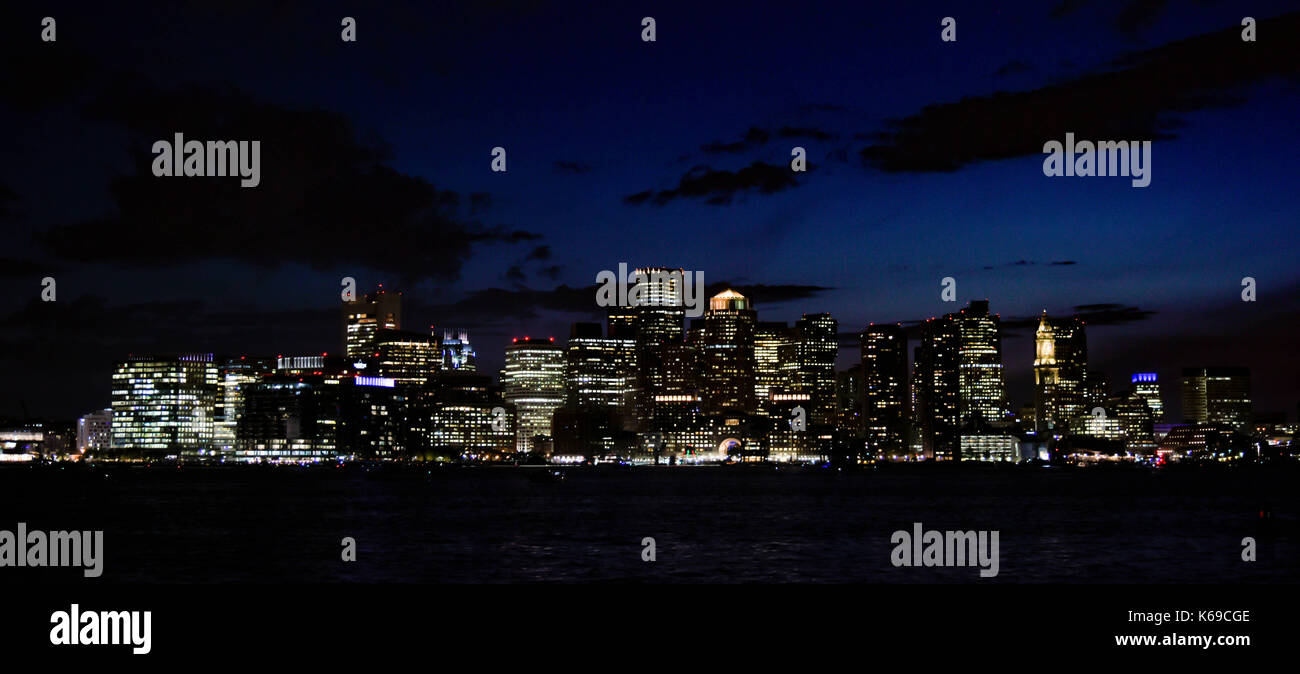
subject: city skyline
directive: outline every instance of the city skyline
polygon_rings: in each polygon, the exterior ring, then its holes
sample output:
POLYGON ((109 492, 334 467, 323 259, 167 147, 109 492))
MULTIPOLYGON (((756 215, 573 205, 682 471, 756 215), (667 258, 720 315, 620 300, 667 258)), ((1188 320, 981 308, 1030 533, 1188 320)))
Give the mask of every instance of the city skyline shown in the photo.
MULTIPOLYGON (((711 296, 702 317, 690 318, 690 293, 683 293, 684 270, 637 269, 624 304, 607 306, 607 323, 572 323, 567 341, 527 336, 513 339, 498 377, 457 358, 470 338, 466 333, 425 334, 402 329, 403 293, 379 287, 370 293, 343 290, 338 324, 342 351, 335 355, 133 354, 115 363, 109 419, 98 408, 77 422, 77 449, 103 459, 174 456, 183 460, 326 461, 352 459, 508 460, 527 456, 567 462, 578 460, 760 460, 819 462, 828 460, 949 459, 1015 462, 1069 455, 1149 460, 1211 446, 1236 447, 1250 435, 1257 443, 1288 427, 1286 419, 1254 408, 1250 369, 1242 367, 1184 367, 1178 382, 1186 418, 1166 418, 1175 383, 1145 371, 1115 380, 1089 365, 1085 323, 1074 317, 1040 316, 1036 338, 1034 402, 1019 407, 1007 396, 999 321, 986 299, 923 323, 914 350, 902 325, 871 325, 859 333, 861 361, 847 369, 836 369, 837 323, 829 313, 805 314, 795 323, 760 321, 752 300, 730 288, 711 296)), ((43 455, 61 453, 58 426, 48 426, 43 455)))
POLYGON ((1242 42, 1240 19, 1211 4, 1135 13, 1102 4, 1047 6, 1025 2, 958 17, 957 41, 940 40, 940 19, 956 11, 938 4, 735 13, 709 7, 661 6, 655 42, 640 40, 642 13, 608 6, 577 13, 542 7, 376 8, 361 17, 357 43, 342 43, 328 3, 307 11, 291 3, 249 27, 240 12, 188 5, 164 17, 131 17, 93 6, 61 17, 57 44, 33 38, 45 10, 18 9, 2 44, 9 61, 29 64, 7 78, 0 119, 16 130, 0 173, 0 215, 9 248, 0 258, 0 367, 26 386, 0 391, 0 416, 70 418, 95 408, 106 396, 110 362, 129 352, 333 353, 338 282, 348 276, 367 289, 380 280, 406 291, 408 324, 468 331, 485 372, 498 371, 510 338, 538 333, 563 338, 572 322, 602 318, 587 289, 597 272, 628 265, 672 264, 704 272, 710 294, 729 284, 753 300, 767 322, 829 311, 841 325, 840 368, 857 361, 855 332, 871 323, 915 325, 974 299, 989 299, 1001 318, 1006 379, 1013 406, 1034 399, 1033 360, 1038 317, 1080 314, 1092 333, 1090 361, 1113 377, 1151 371, 1172 382, 1185 366, 1249 366, 1257 409, 1295 413, 1300 274, 1287 256, 1300 199, 1291 188, 1295 127, 1298 15, 1280 1, 1252 7, 1261 38, 1242 42), (175 135, 261 141, 261 182, 152 177, 150 145, 175 135), (1152 140, 1151 184, 1135 189, 1127 179, 1046 177, 1040 148, 1071 133, 1081 139, 1152 140), (786 172, 795 146, 807 150, 807 172, 786 172), (57 280, 58 301, 41 301, 45 277, 57 280), (508 151, 508 171, 491 170, 495 147, 508 151), (955 279, 956 305, 939 299, 946 278, 955 279), (1256 302, 1242 302, 1244 278, 1254 279, 1256 302), (244 35, 233 53, 228 35, 244 35))
MULTIPOLYGON (((452 356, 474 337, 468 330, 449 331, 432 324, 424 331, 406 329, 400 324, 406 295, 402 290, 386 290, 381 282, 370 292, 360 292, 358 303, 343 302, 341 306, 343 320, 342 341, 336 342, 334 351, 321 351, 319 356, 341 356, 350 361, 362 358, 367 348, 375 349, 374 356, 387 358, 391 349, 411 347, 410 341, 425 342, 431 350, 426 359, 438 361, 436 367, 455 369, 461 365, 451 365, 452 360, 463 360, 465 356, 452 356), (367 320, 366 310, 349 307, 368 307, 372 315, 380 305, 388 312, 386 321, 375 324, 373 316, 367 320), (364 323, 361 340, 369 339, 368 345, 358 342, 357 323, 364 323), (385 304, 381 298, 387 293, 396 300, 396 304, 385 304)), ((1155 377, 1170 387, 1164 394, 1163 405, 1170 415, 1167 421, 1178 423, 1192 419, 1183 411, 1187 394, 1184 385, 1178 384, 1179 395, 1173 395, 1174 382, 1181 382, 1191 370, 1244 370, 1249 378, 1250 369, 1222 359, 1211 365, 1169 362, 1159 367, 1149 366, 1126 372, 1115 372, 1088 362, 1086 340, 1084 342, 1081 365, 1075 363, 1074 388, 1083 387, 1082 375, 1084 370, 1105 376, 1107 382, 1114 382, 1110 390, 1119 390, 1130 375, 1136 376, 1139 372, 1155 377), (1178 376, 1161 375, 1162 372, 1176 372, 1178 376)), ((918 363, 912 349, 923 344, 933 321, 943 316, 964 314, 969 304, 954 306, 954 311, 909 325, 902 323, 885 324, 871 323, 857 331, 839 331, 835 333, 838 355, 835 361, 835 372, 840 373, 857 364, 864 334, 884 328, 896 328, 899 332, 897 336, 907 348, 901 363, 906 367, 907 381, 904 386, 910 392, 915 384, 912 380, 918 363)), ((1029 382, 1005 379, 999 385, 1003 393, 1004 412, 1014 414, 1024 406, 1032 406, 1041 411, 1043 406, 1037 372, 1043 353, 1044 327, 1049 319, 1056 326, 1067 324, 1078 326, 1072 329, 1082 333, 1087 323, 1077 314, 1053 316, 1045 310, 1031 321, 1039 327, 1033 341, 1036 353, 1028 370, 1029 382), (1028 389, 1029 394, 1020 399, 1015 392, 1028 389)), ((536 344, 548 343, 562 354, 574 336, 571 331, 578 325, 602 325, 614 320, 608 307, 597 307, 594 315, 605 313, 604 320, 571 322, 568 340, 557 341, 554 336, 534 337, 523 335, 512 337, 499 358, 474 358, 475 364, 469 367, 491 376, 504 386, 505 381, 501 376, 509 369, 509 352, 531 341, 536 344), (480 366, 484 363, 502 363, 495 369, 480 366)), ((753 299, 736 291, 737 286, 724 284, 709 284, 723 290, 706 292, 705 302, 721 301, 717 308, 730 308, 729 302, 738 298, 753 316, 749 339, 752 345, 756 337, 761 338, 761 326, 779 324, 761 318, 753 299)), ((237 348, 210 351, 183 348, 172 351, 142 351, 123 354, 120 360, 142 355, 193 353, 209 353, 215 356, 231 358, 280 359, 290 355, 300 359, 314 357, 314 352, 279 349, 274 357, 264 354, 240 352, 237 348)), ((994 329, 999 343, 996 358, 1003 372, 1021 370, 1015 363, 1007 363, 1001 352, 1001 340, 1006 338, 999 315, 989 310, 989 300, 970 300, 982 312, 989 311, 996 325, 994 329)), ((711 308, 702 318, 692 319, 679 315, 676 319, 682 330, 676 339, 687 339, 693 323, 707 325, 710 315, 717 312, 711 308)), ((1293 421, 1300 412, 1300 398, 1293 398, 1290 408, 1262 409, 1255 403, 1254 411, 1272 414, 1281 413, 1293 421)), ((651 307, 664 307, 672 300, 670 294, 662 296, 647 294, 646 306, 651 307)), ((1011 324, 1018 327, 1030 324, 1030 318, 1013 318, 1011 324)), ((73 419, 100 408, 93 406, 73 415, 73 419)), ((1076 401, 1070 408, 1074 413, 1082 408, 1082 403, 1076 401)), ((788 328, 796 326, 799 320, 781 322, 788 328)), ((599 287, 593 285, 588 291, 595 297, 599 287)), ((701 367, 715 367, 706 359, 701 362, 701 367)), ((49 417, 44 420, 68 421, 66 418, 49 417)), ((1251 399, 1254 403, 1254 381, 1252 377, 1251 399)), ((635 308, 634 304, 614 308, 635 308)), ((1081 394, 1076 391, 1075 398, 1081 399, 1081 394)), ((610 335, 602 328, 605 338, 610 335)), ((707 409, 710 405, 706 400, 704 405, 707 409)))

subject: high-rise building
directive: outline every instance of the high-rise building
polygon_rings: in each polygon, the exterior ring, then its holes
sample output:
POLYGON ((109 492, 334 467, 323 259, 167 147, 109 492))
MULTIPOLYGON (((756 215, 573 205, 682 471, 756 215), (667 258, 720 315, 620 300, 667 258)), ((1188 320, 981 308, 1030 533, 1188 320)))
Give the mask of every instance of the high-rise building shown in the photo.
POLYGON ((511 405, 504 400, 500 388, 492 383, 492 376, 462 369, 442 371, 434 378, 432 395, 426 396, 416 416, 427 418, 427 427, 423 429, 427 436, 422 448, 416 454, 416 458, 445 460, 461 458, 493 461, 513 456, 516 450, 515 415, 511 405))
POLYGON ((194 459, 213 454, 215 406, 218 388, 218 371, 211 354, 182 354, 174 356, 133 356, 115 365, 112 390, 112 451, 125 458, 166 458, 194 459))
POLYGON ((873 324, 861 333, 862 403, 862 425, 869 451, 876 455, 896 455, 907 451, 910 410, 911 405, 908 396, 908 355, 906 334, 901 325, 873 324))
POLYGON ((638 313, 636 307, 627 305, 613 305, 608 308, 607 321, 607 335, 612 338, 635 338, 637 334, 638 322, 638 313))
POLYGON ((603 337, 600 323, 575 323, 571 325, 569 341, 566 346, 565 391, 565 405, 574 408, 604 408, 619 413, 623 411, 625 402, 625 392, 629 386, 629 378, 635 376, 630 359, 634 353, 635 339, 603 337))
POLYGON ((214 445, 217 454, 223 457, 234 452, 237 441, 238 421, 244 410, 244 394, 247 386, 274 372, 276 363, 274 359, 242 356, 222 359, 218 367, 218 384, 219 388, 215 406, 214 445))
POLYGON ((1089 370, 1085 373, 1084 386, 1084 407, 1087 412, 1099 407, 1104 407, 1107 401, 1111 396, 1111 389, 1109 377, 1099 370, 1089 370))
POLYGON ((384 329, 377 332, 374 338, 374 355, 372 361, 375 365, 375 376, 390 378, 403 385, 425 385, 441 366, 444 354, 436 334, 425 335, 397 330, 384 329))
POLYGON ((1250 394, 1250 373, 1247 367, 1197 367, 1183 369, 1182 382, 1184 415, 1190 422, 1220 424, 1239 431, 1246 431, 1252 419, 1252 404, 1250 394))
POLYGON ((341 311, 343 350, 346 357, 354 359, 373 357, 376 333, 381 330, 400 330, 402 317, 402 293, 385 291, 381 283, 375 292, 368 294, 357 300, 343 302, 341 311))
POLYGON ((858 363, 846 369, 838 371, 836 375, 836 396, 837 406, 835 424, 835 428, 850 437, 861 437, 863 433, 862 423, 863 391, 864 380, 862 364, 858 363))
POLYGON ((667 345, 683 342, 685 335, 684 273, 682 269, 645 268, 636 270, 636 283, 629 291, 629 300, 636 312, 636 354, 638 378, 635 394, 637 428, 644 431, 652 424, 655 413, 657 396, 664 395, 666 370, 664 351, 667 345))
POLYGON ((1148 373, 1136 373, 1132 375, 1131 380, 1134 395, 1145 400, 1152 412, 1152 419, 1154 423, 1163 422, 1164 408, 1161 389, 1156 373, 1150 372, 1148 373))
POLYGON ((1034 364, 1035 386, 1036 435, 1063 435, 1068 429, 1071 420, 1085 412, 1084 384, 1087 372, 1087 352, 1084 322, 1076 317, 1050 320, 1044 310, 1035 337, 1036 350, 1034 364))
POLYGON ((111 447, 112 408, 90 413, 78 420, 77 427, 77 439, 76 448, 78 453, 83 454, 89 453, 93 455, 103 452, 111 447))
POLYGON ((915 349, 912 387, 913 393, 913 415, 919 448, 925 457, 939 460, 959 458, 959 430, 960 379, 958 370, 959 360, 960 332, 952 314, 922 322, 920 342, 915 349))
POLYGON ((333 460, 338 454, 338 383, 328 383, 326 375, 313 373, 297 375, 280 374, 260 377, 241 386, 241 410, 238 416, 235 445, 222 455, 226 460, 244 462, 312 462, 333 460))
POLYGON ((1001 422, 1007 417, 1007 411, 999 323, 998 317, 989 313, 988 300, 973 300, 954 317, 958 326, 960 343, 958 361, 960 399, 958 409, 959 421, 962 425, 1001 422))
POLYGON ((729 289, 710 298, 710 308, 705 314, 702 340, 700 347, 703 369, 702 395, 704 411, 708 414, 731 412, 755 413, 757 407, 755 397, 755 343, 756 313, 746 296, 729 289))
POLYGON ((836 392, 835 365, 838 352, 838 323, 829 313, 805 314, 795 323, 793 340, 787 347, 787 355, 781 356, 788 378, 788 388, 790 392, 808 394, 810 407, 807 411, 809 424, 824 425, 833 424, 836 416, 836 392))
POLYGON ((459 370, 473 373, 477 368, 476 352, 470 344, 467 332, 463 330, 456 333, 445 330, 442 341, 442 370, 459 370))
POLYGON ((1147 454, 1153 453, 1156 448, 1154 433, 1154 412, 1145 398, 1135 391, 1117 400, 1113 406, 1115 413, 1119 418, 1126 449, 1132 452, 1147 454))
POLYGON ((501 381, 505 400, 515 406, 517 419, 516 451, 523 453, 532 451, 535 436, 551 436, 553 413, 564 404, 566 359, 565 351, 550 338, 525 338, 516 338, 507 346, 501 381))
POLYGON ((773 408, 771 394, 785 391, 788 387, 788 375, 789 369, 783 366, 782 355, 792 355, 793 333, 784 322, 759 322, 756 327, 754 343, 755 365, 755 390, 756 406, 760 414, 769 414, 773 408))

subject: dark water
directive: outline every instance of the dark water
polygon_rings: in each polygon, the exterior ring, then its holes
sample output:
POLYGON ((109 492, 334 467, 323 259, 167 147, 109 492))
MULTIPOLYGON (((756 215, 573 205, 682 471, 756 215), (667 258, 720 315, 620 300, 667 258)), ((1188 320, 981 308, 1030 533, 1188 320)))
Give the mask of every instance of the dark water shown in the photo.
MULTIPOLYGON (((549 484, 530 480, 535 468, 437 468, 427 470, 293 469, 74 469, 5 467, 0 470, 0 529, 13 531, 20 520, 33 530, 104 529, 106 570, 98 582, 519 582, 544 581, 759 582, 955 582, 1196 583, 1295 582, 1300 552, 1300 501, 1294 472, 1230 470, 1145 472, 1049 469, 947 473, 900 471, 842 475, 826 470, 754 470, 726 467, 571 470, 564 482, 549 484), (894 568, 890 563, 891 533, 920 521, 926 529, 1000 531, 1000 575, 980 580, 977 568, 894 568), (340 561, 341 538, 357 539, 357 562, 340 561), (1241 561, 1241 540, 1256 537, 1258 562, 1241 561), (641 561, 641 540, 654 537, 657 561, 641 561), (1260 508, 1272 511, 1271 525, 1260 525, 1260 508)), ((0 568, 0 583, 77 580, 81 571, 0 568)))

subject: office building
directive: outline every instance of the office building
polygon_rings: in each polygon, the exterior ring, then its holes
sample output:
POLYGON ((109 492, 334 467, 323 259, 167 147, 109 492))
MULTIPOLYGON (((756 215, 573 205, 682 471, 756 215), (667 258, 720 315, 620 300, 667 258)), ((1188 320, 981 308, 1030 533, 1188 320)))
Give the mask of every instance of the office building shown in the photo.
POLYGON ((908 340, 901 325, 873 324, 861 333, 861 387, 862 429, 870 452, 877 456, 896 455, 907 452, 908 446, 910 407, 908 373, 908 340))
POLYGON ((78 419, 76 449, 81 454, 100 455, 111 447, 112 408, 90 413, 78 419))
POLYGON ((1249 368, 1240 367, 1197 367, 1184 369, 1182 375, 1183 407, 1186 419, 1194 423, 1220 424, 1238 431, 1248 430, 1252 417, 1251 385, 1249 368))
POLYGON ((564 404, 566 359, 565 351, 550 338, 536 338, 524 337, 513 339, 506 349, 504 367, 501 379, 505 400, 513 405, 516 411, 517 451, 523 454, 532 451, 534 440, 537 436, 550 437, 552 429, 551 425, 553 413, 564 404))
POLYGON ((215 408, 218 392, 218 370, 211 354, 182 354, 174 356, 134 355, 116 364, 112 380, 112 452, 121 458, 140 459, 174 458, 193 459, 213 456, 215 408))
POLYGON ((347 358, 358 359, 373 357, 374 353, 375 337, 380 330, 400 330, 402 319, 402 294, 398 292, 388 292, 380 284, 375 292, 367 294, 356 300, 343 302, 341 310, 343 351, 347 358))
POLYGON ((702 359, 703 380, 701 390, 704 411, 708 414, 731 412, 755 413, 757 406, 755 396, 755 347, 756 313, 747 297, 732 290, 726 290, 710 298, 710 306, 703 319, 703 334, 699 342, 699 352, 702 359))
POLYGON ((1050 320, 1044 310, 1035 337, 1035 358, 1034 363, 1036 416, 1034 430, 1038 436, 1059 436, 1067 431, 1071 420, 1085 412, 1084 384, 1087 373, 1087 348, 1084 322, 1076 317, 1050 320))

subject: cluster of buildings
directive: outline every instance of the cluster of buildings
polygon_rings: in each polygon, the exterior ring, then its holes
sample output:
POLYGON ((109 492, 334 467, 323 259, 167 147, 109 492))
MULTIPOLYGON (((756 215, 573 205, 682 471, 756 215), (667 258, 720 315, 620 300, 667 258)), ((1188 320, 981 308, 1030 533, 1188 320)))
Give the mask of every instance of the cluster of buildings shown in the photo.
MULTIPOLYGON (((1126 389, 1116 391, 1104 375, 1088 366, 1085 322, 1075 317, 1041 317, 1035 336, 1035 401, 1014 411, 1007 402, 999 319, 985 299, 909 330, 898 324, 871 324, 857 336, 860 357, 849 369, 836 369, 841 337, 837 321, 827 313, 805 314, 792 324, 760 321, 751 299, 730 289, 713 296, 702 317, 686 320, 681 269, 647 271, 638 305, 609 307, 606 323, 574 323, 565 342, 525 335, 508 344, 500 376, 480 372, 466 332, 409 332, 402 328, 402 294, 380 289, 341 306, 341 354, 218 357, 211 354, 132 355, 114 368, 111 407, 81 417, 69 455, 128 460, 157 459, 290 462, 393 459, 425 460, 694 463, 728 461, 847 462, 941 460, 1016 462, 1028 459, 1091 461, 1235 460, 1260 456, 1269 446, 1287 449, 1295 429, 1282 418, 1257 418, 1252 413, 1249 372, 1243 368, 1189 368, 1182 372, 1184 423, 1166 424, 1162 385, 1154 373, 1134 373, 1126 389)), ((0 451, 9 456, 57 454, 30 429, 0 430, 0 451)))

